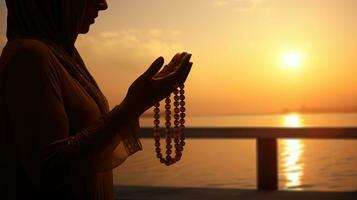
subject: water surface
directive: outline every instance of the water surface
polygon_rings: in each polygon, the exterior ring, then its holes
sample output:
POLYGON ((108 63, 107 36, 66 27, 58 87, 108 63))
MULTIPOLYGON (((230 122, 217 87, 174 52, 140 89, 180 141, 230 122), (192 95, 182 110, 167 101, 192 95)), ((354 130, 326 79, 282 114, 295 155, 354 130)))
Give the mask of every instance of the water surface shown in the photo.
MULTIPOLYGON (((142 139, 144 150, 131 157, 122 165, 115 170, 114 179, 116 185, 159 186, 186 187, 238 188, 243 189, 251 189, 256 188, 256 151, 255 140, 251 139, 188 139, 182 160, 178 163, 170 167, 162 166, 155 157, 153 141, 149 139, 142 139)), ((293 139, 289 140, 279 140, 279 189, 294 190, 344 191, 357 191, 357 140, 336 140, 293 139)), ((355 127, 357 123, 357 114, 331 114, 305 115, 291 114, 289 115, 255 115, 233 116, 220 116, 210 117, 204 116, 192 117, 187 120, 190 127, 301 127, 355 127)), ((145 126, 151 126, 152 119, 142 119, 141 124, 145 126)))

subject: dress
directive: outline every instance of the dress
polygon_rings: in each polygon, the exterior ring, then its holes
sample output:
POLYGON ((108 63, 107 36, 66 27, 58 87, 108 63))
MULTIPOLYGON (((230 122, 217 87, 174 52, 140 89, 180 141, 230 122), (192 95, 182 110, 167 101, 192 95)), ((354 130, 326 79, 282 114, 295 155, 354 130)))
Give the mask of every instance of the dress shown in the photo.
MULTIPOLYGON (((95 88, 95 82, 89 87, 69 70, 74 66, 67 66, 58 56, 62 54, 51 44, 35 39, 17 39, 8 42, 2 53, 0 61, 0 150, 1 162, 0 169, 3 174, 0 180, 0 192, 3 199, 85 199, 112 200, 113 190, 112 169, 122 163, 129 156, 142 149, 138 138, 139 124, 138 119, 130 118, 127 110, 121 105, 116 106, 112 111, 106 111, 89 90, 95 88)), ((80 62, 76 67, 80 67, 88 73, 80 62)))

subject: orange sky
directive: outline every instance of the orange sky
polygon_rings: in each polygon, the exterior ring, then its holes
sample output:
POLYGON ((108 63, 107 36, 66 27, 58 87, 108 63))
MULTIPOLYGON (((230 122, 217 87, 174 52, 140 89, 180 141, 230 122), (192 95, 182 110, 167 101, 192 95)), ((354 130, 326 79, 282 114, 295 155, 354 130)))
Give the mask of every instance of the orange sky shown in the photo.
MULTIPOLYGON (((194 68, 187 82, 187 101, 190 114, 227 114, 257 112, 275 112, 285 108, 305 106, 334 106, 354 105, 357 98, 357 59, 355 55, 357 49, 357 0, 204 0, 142 0, 138 1, 128 0, 108 0, 110 9, 100 15, 90 33, 79 38, 77 46, 91 71, 99 83, 112 105, 119 103, 124 96, 130 83, 146 69, 156 57, 162 55, 169 60, 175 52, 186 50, 193 53, 194 68), (290 51, 300 52, 302 59, 301 64, 295 69, 284 68, 281 63, 283 55, 290 51)), ((5 16, 4 1, 0 1, 0 47, 3 47, 5 39, 5 16)))

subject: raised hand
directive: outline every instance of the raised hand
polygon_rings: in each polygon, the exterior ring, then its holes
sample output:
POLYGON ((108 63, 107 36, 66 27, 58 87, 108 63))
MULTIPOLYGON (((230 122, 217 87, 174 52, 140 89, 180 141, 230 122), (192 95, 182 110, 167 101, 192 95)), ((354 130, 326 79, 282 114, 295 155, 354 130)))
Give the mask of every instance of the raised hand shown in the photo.
POLYGON ((144 112, 155 104, 155 103, 160 101, 169 95, 175 89, 180 85, 185 82, 189 74, 193 64, 190 60, 192 55, 184 52, 176 54, 168 65, 167 65, 160 71, 164 63, 164 59, 161 57, 155 60, 145 73, 140 76, 130 87, 126 96, 123 102, 133 117, 138 117, 144 112))

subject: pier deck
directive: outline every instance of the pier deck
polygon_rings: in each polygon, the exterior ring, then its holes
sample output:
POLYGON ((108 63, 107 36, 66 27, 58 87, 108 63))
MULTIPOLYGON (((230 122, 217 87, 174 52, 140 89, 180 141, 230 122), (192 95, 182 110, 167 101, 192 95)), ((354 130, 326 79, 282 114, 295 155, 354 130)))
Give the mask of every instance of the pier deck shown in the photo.
POLYGON ((357 200, 357 191, 353 192, 324 192, 302 191, 260 191, 254 190, 232 189, 206 188, 179 188, 151 187, 129 186, 118 186, 115 188, 116 200, 187 200, 194 200, 198 199, 205 200, 280 200, 280 199, 297 200, 357 200))

